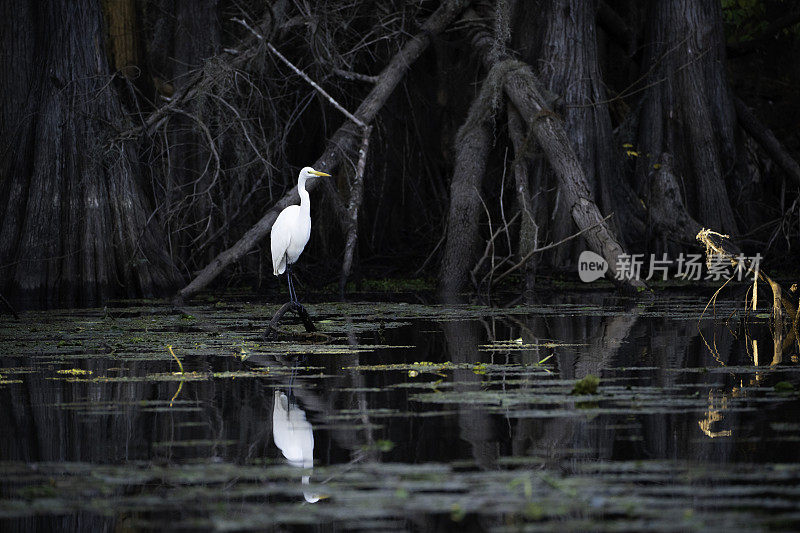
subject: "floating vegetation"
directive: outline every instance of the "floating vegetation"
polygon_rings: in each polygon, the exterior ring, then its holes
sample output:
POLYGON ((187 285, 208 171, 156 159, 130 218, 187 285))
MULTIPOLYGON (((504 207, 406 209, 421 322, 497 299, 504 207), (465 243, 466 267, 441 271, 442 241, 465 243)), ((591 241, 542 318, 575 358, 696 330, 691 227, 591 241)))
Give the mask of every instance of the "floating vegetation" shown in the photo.
POLYGON ((596 376, 590 374, 576 382, 570 394, 577 395, 590 395, 597 394, 600 379, 596 376))
MULTIPOLYGON (((653 302, 576 294, 561 301, 503 308, 474 305, 446 306, 411 303, 326 303, 307 306, 323 336, 267 343, 262 335, 277 307, 208 299, 179 310, 148 300, 117 308, 22 313, 20 321, 0 324, 0 399, 5 431, 0 436, 0 530, 24 529, 31 519, 48 531, 82 519, 94 529, 188 529, 256 530, 326 525, 335 530, 436 530, 460 528, 498 531, 573 530, 717 530, 738 528, 788 530, 799 529, 800 464, 796 452, 800 436, 800 368, 791 349, 777 360, 768 323, 737 323, 738 302, 719 301, 700 320, 707 298, 677 295, 653 302)), ((300 332, 303 325, 289 321, 284 327, 300 332)))
POLYGON ((56 370, 57 374, 60 374, 73 376, 77 376, 92 375, 92 370, 86 370, 82 369, 72 368, 73 369, 68 369, 56 370))
POLYGON ((481 345, 478 347, 482 350, 491 351, 531 350, 537 348, 551 348, 577 346, 587 346, 583 343, 567 343, 552 341, 533 343, 524 343, 521 337, 517 339, 496 341, 490 344, 481 345))
MULTIPOLYGON (((186 528, 265 529, 277 525, 326 523, 348 529, 359 526, 392 524, 404 530, 412 525, 432 530, 444 517, 450 529, 466 519, 480 517, 484 529, 503 531, 533 528, 579 530, 637 530, 643 527, 659 530, 703 530, 740 529, 746 516, 747 529, 795 529, 800 523, 796 510, 800 469, 795 464, 738 465, 722 470, 715 466, 681 461, 616 462, 607 463, 583 462, 558 465, 552 471, 503 469, 483 471, 440 464, 355 464, 314 468, 314 483, 306 486, 328 497, 322 504, 304 505, 301 484, 294 469, 284 466, 237 465, 228 463, 160 467, 141 464, 121 466, 76 463, 38 464, 0 463, 3 484, 13 496, 0 501, 0 520, 37 514, 55 517, 72 512, 85 512, 111 522, 117 516, 128 516, 128 526, 135 528, 186 528), (772 476, 781 483, 778 487, 764 480, 772 476)), ((205 448, 213 443, 199 442, 205 448)))

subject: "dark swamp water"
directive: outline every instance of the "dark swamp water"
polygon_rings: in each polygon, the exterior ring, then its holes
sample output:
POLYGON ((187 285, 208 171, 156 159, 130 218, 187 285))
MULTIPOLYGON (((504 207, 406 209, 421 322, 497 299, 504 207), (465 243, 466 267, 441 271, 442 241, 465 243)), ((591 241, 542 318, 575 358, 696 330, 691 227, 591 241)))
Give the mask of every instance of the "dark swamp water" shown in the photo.
POLYGON ((268 343, 260 337, 277 306, 211 301, 177 310, 143 301, 115 308, 24 313, 19 321, 3 316, 0 333, 0 531, 275 530, 653 531, 800 530, 800 375, 795 347, 775 360, 768 319, 755 317, 744 324, 742 301, 720 301, 700 319, 708 299, 699 295, 670 295, 648 302, 577 293, 545 304, 499 308, 398 303, 319 304, 308 306, 324 335, 268 343), (182 362, 182 374, 167 345, 182 362))

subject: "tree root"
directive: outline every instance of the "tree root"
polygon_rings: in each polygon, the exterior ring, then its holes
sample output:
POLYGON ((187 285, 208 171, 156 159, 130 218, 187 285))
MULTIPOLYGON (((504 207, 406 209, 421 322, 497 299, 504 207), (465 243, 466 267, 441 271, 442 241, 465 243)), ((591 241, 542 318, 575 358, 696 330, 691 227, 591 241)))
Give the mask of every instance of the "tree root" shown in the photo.
MULTIPOLYGON (((583 236, 589 248, 599 254, 607 261, 611 280, 624 292, 635 292, 648 288, 643 281, 626 275, 618 268, 618 258, 626 253, 611 227, 603 218, 591 192, 586 175, 567 135, 563 120, 549 109, 540 87, 539 80, 530 65, 514 60, 507 54, 494 58, 491 53, 493 39, 489 32, 477 26, 473 31, 471 41, 474 51, 488 69, 498 63, 505 66, 501 80, 503 90, 524 121, 528 124, 531 136, 536 140, 558 181, 564 200, 569 207, 569 214, 578 230, 586 230, 583 236)), ((469 9, 464 17, 465 21, 474 21, 480 17, 469 9)))

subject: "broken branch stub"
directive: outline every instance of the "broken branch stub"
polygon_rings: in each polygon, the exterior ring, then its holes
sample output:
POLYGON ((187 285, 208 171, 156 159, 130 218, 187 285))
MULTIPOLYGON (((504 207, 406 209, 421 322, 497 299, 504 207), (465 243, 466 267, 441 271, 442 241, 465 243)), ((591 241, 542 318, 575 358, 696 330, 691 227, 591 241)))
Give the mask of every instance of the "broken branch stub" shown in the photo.
POLYGON ((359 150, 359 157, 355 175, 350 189, 350 200, 348 204, 348 219, 345 253, 343 263, 340 281, 340 294, 343 300, 347 280, 351 272, 353 258, 357 241, 358 233, 358 217, 363 199, 363 182, 367 156, 369 147, 369 138, 372 130, 372 126, 368 126, 364 128, 361 146, 359 150))

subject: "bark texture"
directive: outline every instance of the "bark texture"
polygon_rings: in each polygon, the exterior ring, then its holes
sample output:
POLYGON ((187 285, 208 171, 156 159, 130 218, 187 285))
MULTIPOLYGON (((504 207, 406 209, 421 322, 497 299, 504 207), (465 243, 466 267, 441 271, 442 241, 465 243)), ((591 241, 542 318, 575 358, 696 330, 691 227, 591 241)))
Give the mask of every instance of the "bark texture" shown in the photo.
POLYGON ((481 215, 481 186, 492 141, 493 128, 502 86, 509 70, 515 66, 512 62, 495 64, 486 77, 479 93, 472 102, 464 123, 458 130, 454 143, 455 161, 450 188, 450 199, 445 246, 440 276, 442 292, 448 294, 456 293, 463 289, 468 279, 468 275, 474 265, 477 248, 481 215))
POLYGON ((262 242, 280 210, 296 201, 296 170, 309 164, 339 174, 312 193, 316 216, 302 264, 323 285, 357 272, 359 277, 436 277, 447 291, 461 291, 469 279, 489 296, 493 287, 515 290, 532 289, 538 273, 575 276, 577 252, 594 248, 613 266, 622 252, 684 254, 698 226, 733 235, 746 231, 745 250, 795 262, 798 236, 797 96, 790 89, 800 83, 800 70, 785 67, 795 59, 797 8, 777 2, 758 19, 765 32, 745 46, 758 51, 725 58, 725 36, 733 42, 750 30, 738 3, 709 1, 551 0, 476 2, 477 15, 454 22, 469 0, 413 2, 330 0, 325 2, 209 0, 88 0, 84 2, 6 2, 2 7, 0 71, 0 294, 31 306, 99 302, 109 296, 152 295, 169 286, 178 271, 193 281, 180 292, 188 298, 223 274, 225 285, 249 284, 257 291, 276 289, 262 242), (356 161, 365 126, 373 127, 369 160, 356 161), (476 99, 482 80, 495 89, 476 99))
MULTIPOLYGON (((552 110, 563 118, 565 131, 586 174, 587 182, 602 213, 607 214, 614 213, 610 223, 619 237, 632 239, 642 232, 642 210, 630 188, 624 182, 622 174, 622 147, 615 145, 608 105, 608 99, 599 68, 597 41, 594 21, 598 8, 596 0, 559 0, 545 3, 543 11, 529 3, 522 7, 518 19, 536 30, 528 32, 517 32, 524 59, 538 67, 538 76, 543 88, 555 95, 557 103, 552 110)), ((533 174, 542 176, 543 182, 554 191, 549 200, 554 223, 547 227, 547 235, 556 242, 575 232, 565 195, 559 186, 557 178, 547 168, 533 168, 533 174)), ((552 255, 555 265, 572 264, 585 245, 580 239, 555 249, 552 255)))
POLYGON ((20 4, 14 13, 4 13, 7 31, 3 33, 3 62, 0 80, 3 149, 0 153, 0 261, 2 292, 31 306, 95 304, 111 296, 152 296, 171 288, 178 279, 163 249, 163 233, 151 218, 138 178, 139 174, 133 144, 112 139, 114 134, 126 127, 125 116, 109 74, 102 37, 104 29, 98 1, 69 4, 20 4))
MULTIPOLYGON (((577 227, 582 230, 590 228, 583 235, 590 249, 604 257, 608 263, 610 272, 616 277, 618 257, 626 253, 611 228, 605 223, 596 204, 583 168, 572 147, 561 118, 547 108, 538 80, 529 66, 519 63, 516 68, 509 71, 504 83, 504 90, 527 124, 558 180, 558 184, 564 197, 566 209, 577 227)), ((491 64, 491 38, 486 32, 476 31, 472 43, 485 64, 491 64)), ((621 285, 631 289, 645 287, 641 281, 633 279, 621 279, 621 285)), ((512 61, 507 55, 499 59, 506 61, 512 61)))
POLYGON ((688 0, 666 0, 649 2, 647 35, 641 70, 647 74, 640 119, 637 149, 642 156, 637 166, 638 190, 643 190, 654 163, 666 152, 673 156, 675 164, 674 173, 683 180, 690 212, 700 223, 724 233, 736 234, 737 226, 727 191, 735 185, 732 171, 736 164, 735 127, 736 118, 725 72, 725 54, 720 2, 696 2, 688 0))

